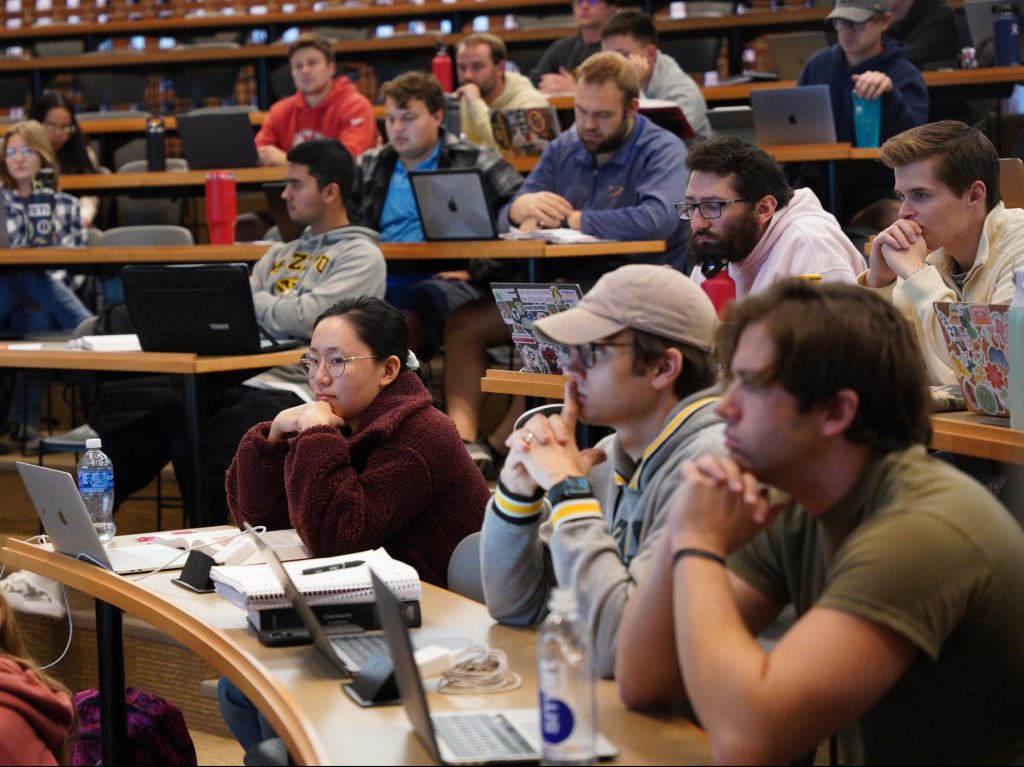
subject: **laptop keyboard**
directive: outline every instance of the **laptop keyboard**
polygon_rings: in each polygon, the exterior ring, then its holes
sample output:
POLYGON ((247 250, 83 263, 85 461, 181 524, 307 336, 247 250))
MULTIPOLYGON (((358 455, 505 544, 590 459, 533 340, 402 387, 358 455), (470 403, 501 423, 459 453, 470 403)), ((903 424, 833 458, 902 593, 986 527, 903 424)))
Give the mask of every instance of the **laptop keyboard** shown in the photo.
POLYGON ((357 634, 355 635, 329 637, 333 646, 354 662, 349 664, 353 671, 358 671, 370 658, 376 652, 380 652, 390 658, 386 637, 382 634, 357 634))
POLYGON ((528 757, 536 754, 535 750, 502 714, 484 713, 471 715, 449 716, 434 714, 432 719, 437 735, 446 742, 454 754, 460 757, 469 758, 475 757, 498 758, 505 756, 517 756, 528 757))
POLYGON ((131 546, 133 547, 107 548, 107 555, 115 571, 148 570, 158 569, 166 564, 177 555, 183 555, 174 563, 179 570, 185 560, 184 552, 173 550, 163 546, 131 546))

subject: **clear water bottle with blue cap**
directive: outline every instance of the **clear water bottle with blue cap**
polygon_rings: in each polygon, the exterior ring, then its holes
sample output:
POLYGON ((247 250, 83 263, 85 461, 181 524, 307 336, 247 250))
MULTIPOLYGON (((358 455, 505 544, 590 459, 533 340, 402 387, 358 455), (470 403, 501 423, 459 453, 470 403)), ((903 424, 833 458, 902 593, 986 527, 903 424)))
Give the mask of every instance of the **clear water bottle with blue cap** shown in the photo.
POLYGON ((113 521, 114 491, 114 481, 113 466, 110 459, 102 450, 101 438, 91 438, 86 440, 86 452, 78 464, 77 474, 78 488, 100 540, 104 542, 110 541, 115 535, 116 527, 113 521))

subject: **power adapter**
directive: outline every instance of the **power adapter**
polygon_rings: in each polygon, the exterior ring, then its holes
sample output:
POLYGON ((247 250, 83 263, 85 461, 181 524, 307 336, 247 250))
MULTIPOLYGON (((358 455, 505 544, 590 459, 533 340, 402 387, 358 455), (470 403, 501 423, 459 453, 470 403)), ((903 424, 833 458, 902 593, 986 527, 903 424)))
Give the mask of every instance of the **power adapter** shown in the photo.
POLYGON ((415 651, 414 655, 421 678, 428 678, 441 675, 455 667, 455 651, 438 645, 431 645, 415 651))

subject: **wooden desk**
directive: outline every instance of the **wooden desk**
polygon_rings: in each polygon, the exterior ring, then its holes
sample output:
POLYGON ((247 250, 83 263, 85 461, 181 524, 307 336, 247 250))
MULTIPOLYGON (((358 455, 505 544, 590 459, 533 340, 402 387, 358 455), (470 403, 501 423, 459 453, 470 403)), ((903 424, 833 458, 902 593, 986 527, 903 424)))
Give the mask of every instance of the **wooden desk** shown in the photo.
MULTIPOLYGON (((1011 464, 1024 465, 1024 431, 1015 431, 1007 427, 985 424, 979 416, 966 412, 935 413, 931 417, 933 435, 929 448, 1011 464)), ((481 381, 481 391, 496 393, 528 396, 546 399, 559 400, 563 398, 566 376, 493 369, 488 369, 481 381)))
MULTIPOLYGON (((240 688, 262 710, 300 764, 429 764, 429 757, 414 735, 401 706, 360 709, 340 690, 338 680, 311 647, 271 648, 262 647, 245 623, 244 613, 213 594, 195 595, 169 584, 172 575, 163 573, 138 581, 118 575, 10 538, 0 557, 8 564, 38 572, 87 593, 114 607, 143 619, 204 658, 240 688)), ((422 599, 424 627, 452 629, 507 652, 510 668, 523 675, 523 687, 501 695, 429 695, 430 706, 438 710, 472 710, 536 706, 535 665, 535 631, 495 625, 482 605, 425 584, 422 599)), ((622 751, 615 764, 699 764, 711 760, 706 738, 696 726, 679 716, 642 714, 623 709, 612 681, 598 682, 598 720, 601 731, 622 751)), ((106 641, 116 641, 120 635, 120 625, 115 626, 106 641)), ((100 651, 101 663, 111 655, 100 651)))
POLYGON ((0 248, 0 266, 44 266, 73 267, 118 264, 160 264, 226 262, 255 262, 266 252, 269 246, 265 244, 238 243, 230 245, 149 246, 92 247, 76 248, 0 248))
MULTIPOLYGON (((204 188, 208 170, 153 172, 67 175, 60 178, 60 187, 62 191, 77 193, 81 191, 119 193, 134 190, 170 190, 188 188, 204 188)), ((234 174, 237 185, 241 186, 284 181, 286 166, 253 167, 251 168, 224 168, 234 174)))
MULTIPOLYGON (((90 137, 106 134, 133 133, 144 135, 149 118, 141 117, 112 117, 87 120, 80 123, 81 131, 90 137)), ((262 125, 266 118, 267 112, 253 111, 248 113, 250 124, 255 127, 262 125)), ((173 133, 177 131, 177 119, 174 115, 162 116, 164 129, 168 133, 173 133)), ((0 135, 6 134, 14 123, 0 124, 0 135)))
POLYGON ((302 350, 297 349, 253 355, 221 356, 202 356, 186 353, 129 352, 100 352, 67 349, 63 343, 43 342, 41 350, 12 350, 0 348, 0 368, 10 368, 102 371, 180 375, 183 384, 184 425, 186 442, 189 446, 190 469, 196 479, 190 493, 183 487, 185 507, 191 524, 201 526, 209 523, 205 485, 206 471, 203 399, 199 378, 205 374, 250 370, 254 373, 277 366, 296 364, 302 350))

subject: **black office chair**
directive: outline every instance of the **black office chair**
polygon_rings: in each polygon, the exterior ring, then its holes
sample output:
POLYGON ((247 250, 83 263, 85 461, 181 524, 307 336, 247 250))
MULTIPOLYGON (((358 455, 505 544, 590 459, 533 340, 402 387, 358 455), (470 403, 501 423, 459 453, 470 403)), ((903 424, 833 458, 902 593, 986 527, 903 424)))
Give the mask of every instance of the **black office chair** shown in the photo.
POLYGON ((138 71, 90 71, 78 73, 75 78, 76 87, 82 95, 84 106, 88 109, 96 109, 121 104, 131 104, 134 108, 145 104, 145 92, 147 75, 138 71))
POLYGON ((722 37, 667 40, 659 44, 662 52, 675 58, 682 69, 688 73, 702 73, 718 69, 718 60, 722 44, 722 37))
MULTIPOLYGON (((208 99, 233 100, 242 64, 237 61, 226 61, 218 64, 186 65, 174 72, 172 78, 175 99, 187 100, 194 105, 202 106, 208 99)), ((240 47, 237 42, 212 41, 179 46, 183 50, 210 49, 236 49, 240 47)))

